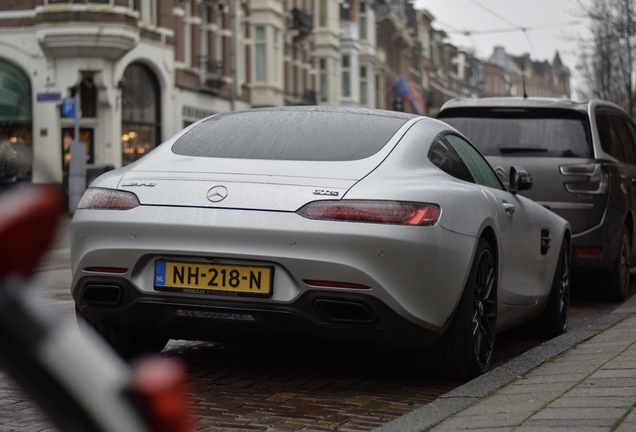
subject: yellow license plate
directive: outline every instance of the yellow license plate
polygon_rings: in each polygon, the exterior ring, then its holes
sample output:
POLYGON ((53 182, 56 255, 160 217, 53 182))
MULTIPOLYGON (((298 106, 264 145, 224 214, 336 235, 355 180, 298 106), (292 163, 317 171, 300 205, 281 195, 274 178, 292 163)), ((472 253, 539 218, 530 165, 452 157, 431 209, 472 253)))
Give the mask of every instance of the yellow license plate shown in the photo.
POLYGON ((250 295, 271 295, 273 270, 271 267, 217 264, 175 262, 159 260, 155 264, 155 289, 160 291, 175 290, 186 293, 207 294, 250 295))

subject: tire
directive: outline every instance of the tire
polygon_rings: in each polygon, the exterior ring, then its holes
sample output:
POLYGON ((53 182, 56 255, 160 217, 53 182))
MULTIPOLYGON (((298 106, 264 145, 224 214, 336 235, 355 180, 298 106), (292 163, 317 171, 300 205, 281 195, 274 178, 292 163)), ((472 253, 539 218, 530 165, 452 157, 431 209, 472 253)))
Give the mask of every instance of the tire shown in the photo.
POLYGON ((429 353, 433 372, 450 379, 465 381, 469 380, 486 372, 490 366, 495 345, 497 310, 497 271, 491 247, 483 237, 478 244, 474 260, 459 304, 450 326, 438 342, 431 346, 429 353))
POLYGON ((570 272, 570 254, 569 243, 564 239, 562 243, 557 264, 554 275, 547 304, 543 312, 538 321, 538 328, 542 337, 551 338, 557 336, 566 332, 568 327, 568 319, 571 289, 570 272))
POLYGON ((79 321, 83 321, 96 330, 121 357, 125 359, 130 359, 143 354, 159 353, 163 350, 169 341, 169 338, 161 336, 149 335, 144 333, 124 330, 114 326, 105 323, 92 320, 87 317, 76 307, 76 316, 79 321))
POLYGON ((607 299, 614 302, 622 302, 627 298, 629 289, 630 279, 630 273, 631 239, 627 227, 623 227, 619 249, 615 264, 608 274, 607 283, 607 299))

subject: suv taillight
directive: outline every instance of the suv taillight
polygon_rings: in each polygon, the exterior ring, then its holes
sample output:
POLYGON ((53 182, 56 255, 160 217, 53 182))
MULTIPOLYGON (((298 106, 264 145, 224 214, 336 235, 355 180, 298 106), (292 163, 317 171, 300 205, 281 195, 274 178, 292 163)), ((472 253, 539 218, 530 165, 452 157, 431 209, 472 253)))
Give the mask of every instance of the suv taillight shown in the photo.
POLYGON ((607 193, 609 182, 609 177, 607 173, 600 164, 591 163, 589 164, 567 165, 560 166, 560 171, 562 175, 567 176, 579 177, 580 179, 569 181, 565 183, 566 190, 571 193, 602 194, 607 193))

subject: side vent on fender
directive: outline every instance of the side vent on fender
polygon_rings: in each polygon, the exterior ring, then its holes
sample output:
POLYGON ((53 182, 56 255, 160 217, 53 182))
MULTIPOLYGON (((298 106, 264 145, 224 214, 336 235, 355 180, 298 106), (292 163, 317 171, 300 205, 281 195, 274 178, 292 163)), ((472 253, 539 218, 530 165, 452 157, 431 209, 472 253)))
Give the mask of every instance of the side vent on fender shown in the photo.
POLYGON ((541 232, 541 254, 543 255, 547 254, 547 253, 551 246, 551 240, 550 233, 548 229, 542 229, 541 232))

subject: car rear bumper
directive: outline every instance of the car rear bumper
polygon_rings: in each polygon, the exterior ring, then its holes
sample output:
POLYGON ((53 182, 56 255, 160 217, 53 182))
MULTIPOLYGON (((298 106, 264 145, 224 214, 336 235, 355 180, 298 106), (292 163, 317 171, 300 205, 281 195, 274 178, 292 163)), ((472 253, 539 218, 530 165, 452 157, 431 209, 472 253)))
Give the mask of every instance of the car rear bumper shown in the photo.
POLYGON ((308 335, 330 339, 353 340, 374 346, 397 348, 419 348, 430 344, 438 338, 439 334, 416 325, 406 320, 378 299, 364 294, 315 291, 308 291, 290 304, 266 304, 245 299, 238 301, 225 301, 216 297, 191 299, 160 295, 149 296, 139 291, 124 278, 110 277, 85 277, 80 280, 73 294, 76 305, 85 317, 127 330, 150 332, 173 339, 218 341, 259 340, 269 337, 290 337, 308 335))
POLYGON ((581 272, 588 271, 605 271, 610 270, 616 261, 621 237, 621 228, 623 225, 623 221, 618 219, 612 222, 607 222, 592 229, 572 236, 572 262, 573 270, 581 272))
POLYGON ((621 229, 625 223, 625 215, 612 209, 625 207, 624 203, 616 204, 611 200, 605 203, 537 201, 538 203, 551 210, 568 221, 573 228, 572 243, 572 256, 571 260, 572 268, 575 272, 598 271, 605 271, 611 269, 617 258, 620 241, 621 229))
POLYGON ((359 294, 377 299, 405 320, 434 332, 441 332, 448 324, 463 289, 474 250, 475 238, 445 230, 441 226, 427 227, 397 227, 380 224, 362 224, 309 220, 293 213, 243 211, 216 209, 190 209, 150 207, 141 206, 126 213, 126 219, 106 211, 79 211, 75 213, 71 227, 72 292, 75 298, 84 278, 122 278, 148 299, 164 298, 176 301, 210 302, 213 297, 225 305, 248 301, 247 297, 238 298, 231 293, 162 292, 156 288, 156 263, 162 260, 201 264, 211 263, 274 268, 270 296, 249 297, 249 302, 271 309, 293 304, 307 291, 359 294), (330 283, 352 283, 358 287, 335 286, 330 283), (161 225, 147 223, 159 219, 163 221, 161 225), (107 269, 121 269, 120 275, 107 269))

